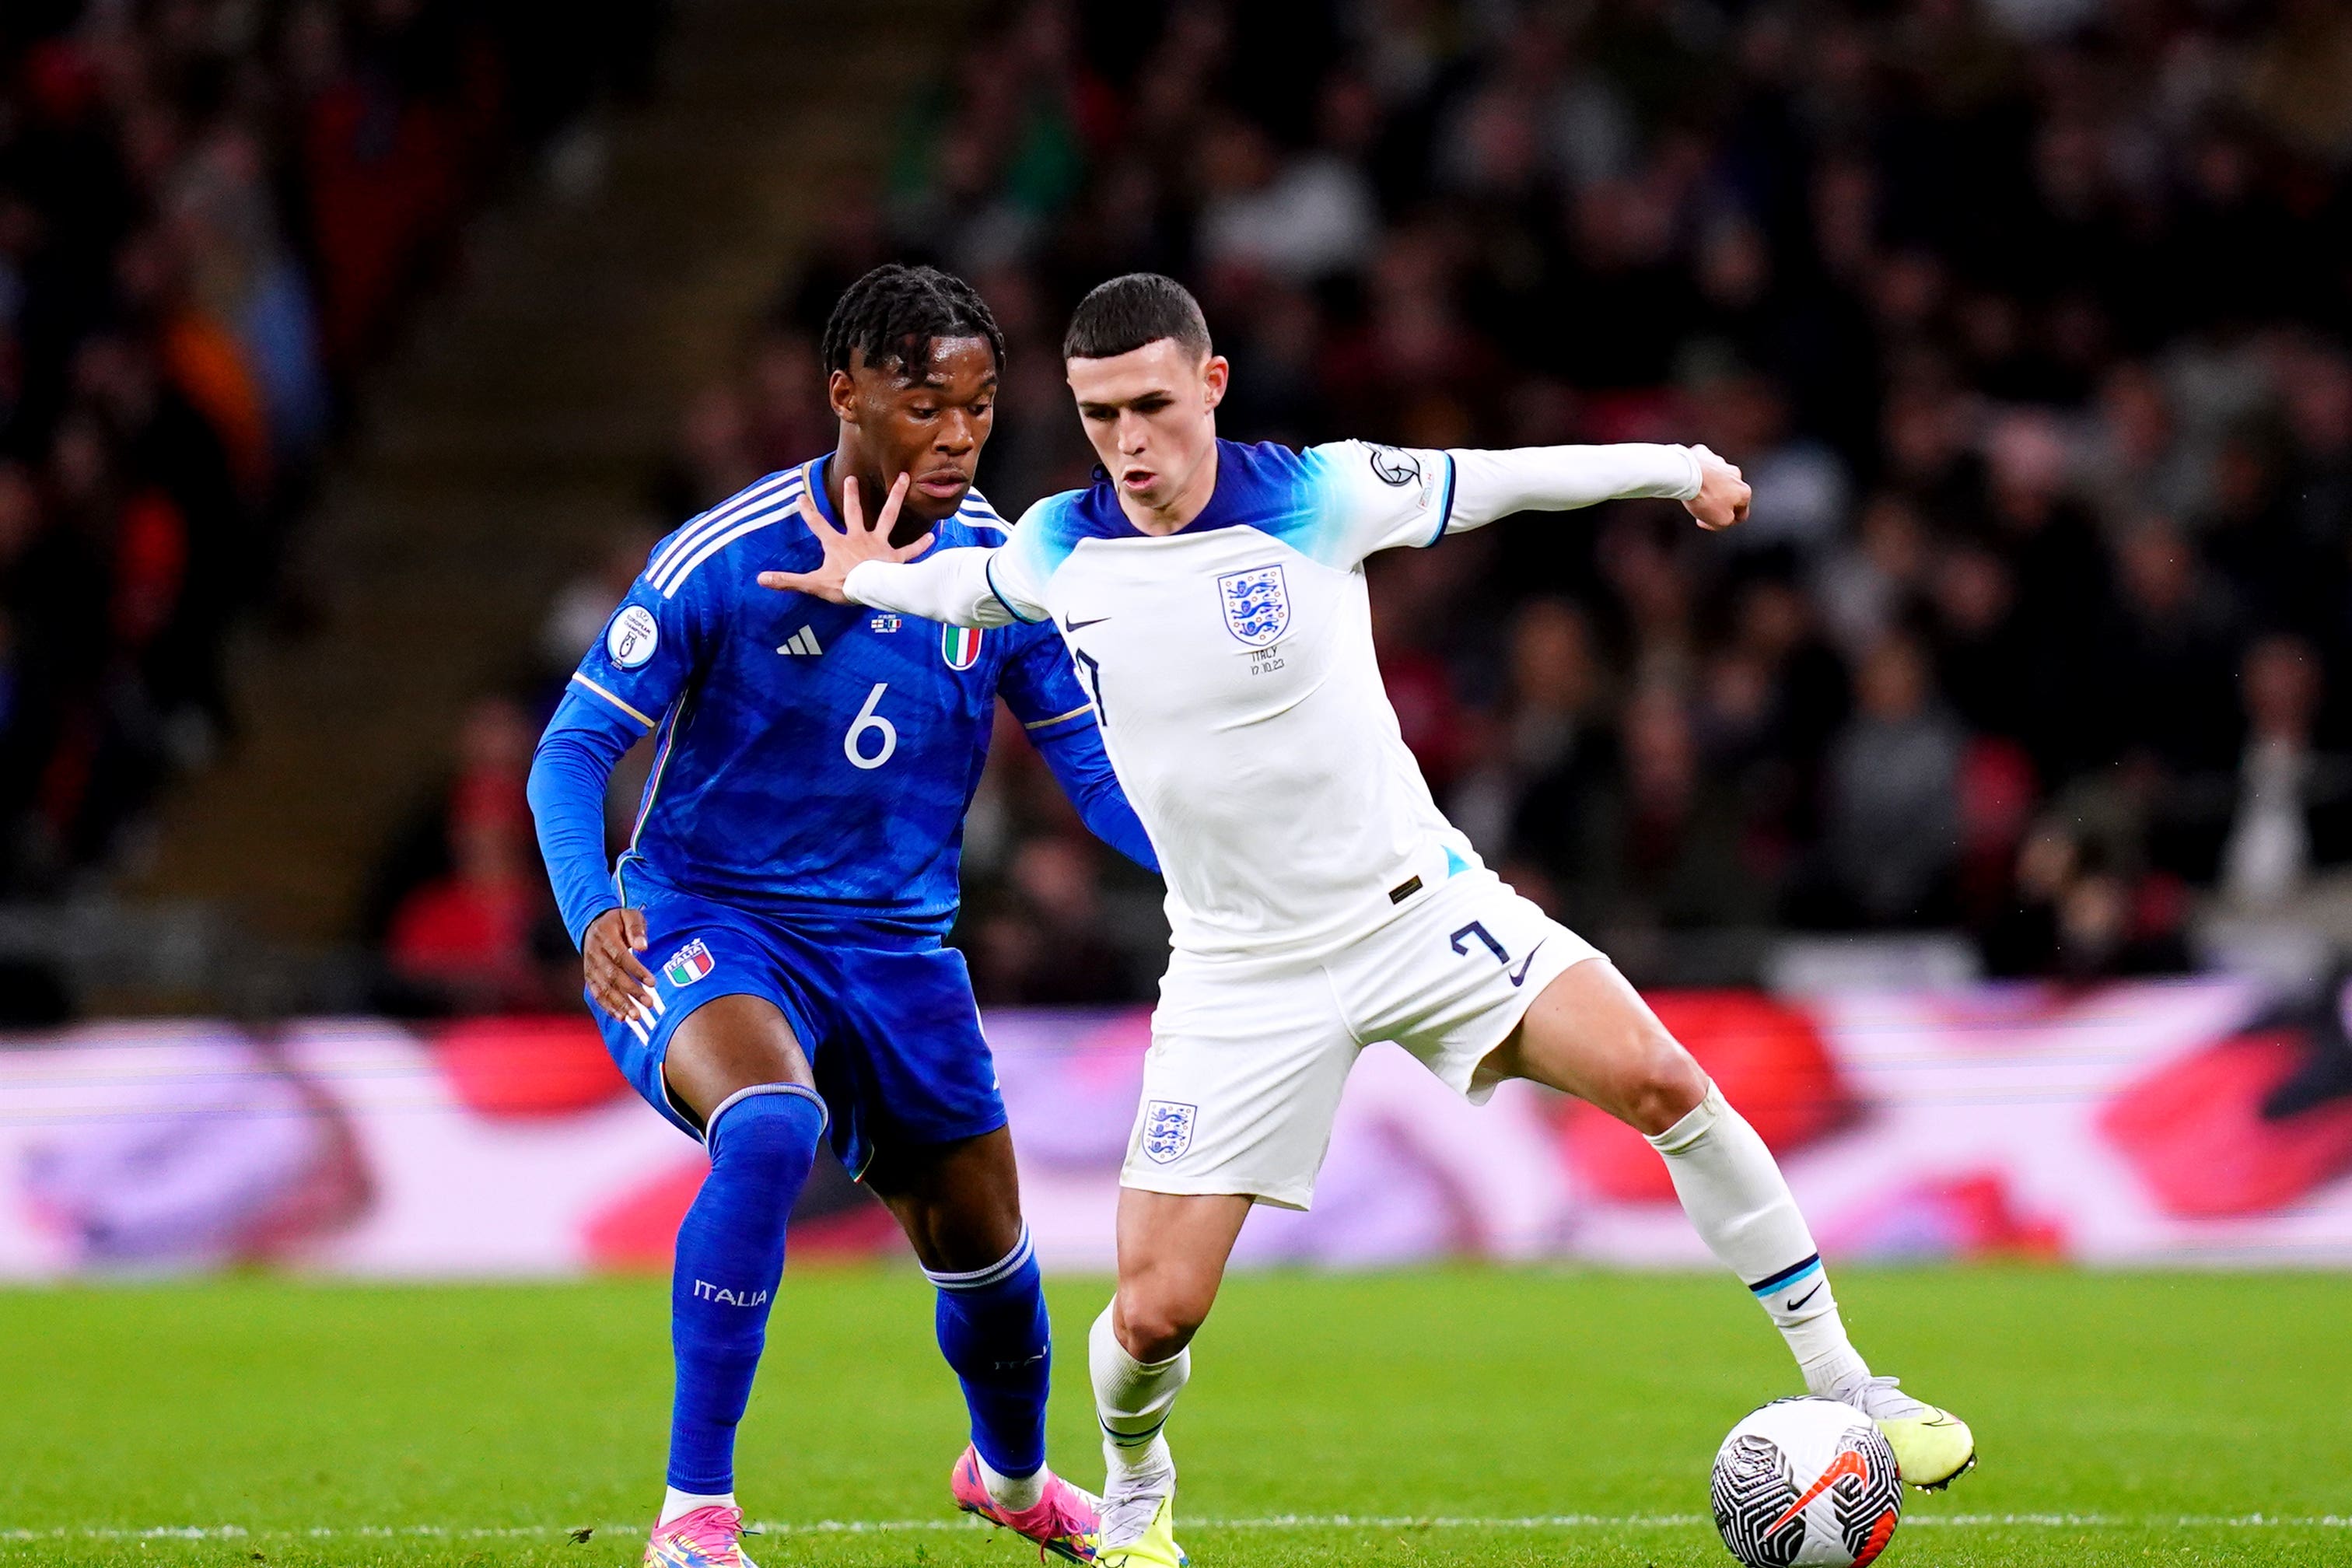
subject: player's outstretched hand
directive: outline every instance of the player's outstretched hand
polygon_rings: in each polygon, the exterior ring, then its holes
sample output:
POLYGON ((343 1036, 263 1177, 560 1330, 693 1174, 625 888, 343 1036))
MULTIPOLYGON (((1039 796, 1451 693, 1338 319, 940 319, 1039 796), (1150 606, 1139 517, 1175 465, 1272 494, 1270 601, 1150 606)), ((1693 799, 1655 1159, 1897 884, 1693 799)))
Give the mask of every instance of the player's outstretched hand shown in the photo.
POLYGON ((648 948, 647 928, 641 910, 616 907, 599 915, 587 928, 583 945, 583 972, 587 987, 597 1005, 618 1021, 652 1023, 656 1001, 654 975, 635 955, 648 948))
POLYGON ((1745 521, 1748 514, 1752 492, 1738 467, 1726 461, 1703 445, 1691 448, 1699 462, 1702 477, 1700 493, 1683 503, 1703 529, 1712 531, 1727 529, 1745 521))
POLYGON ((756 579, 761 586, 774 590, 802 592, 838 604, 846 604, 845 579, 855 566, 871 561, 900 563, 913 559, 929 546, 935 535, 928 532, 905 547, 894 547, 888 542, 911 478, 901 472, 877 516, 870 523, 864 520, 856 477, 845 478, 843 502, 845 526, 837 529, 828 524, 816 508, 811 491, 803 491, 799 503, 800 515, 824 551, 818 569, 809 573, 763 572, 756 579))

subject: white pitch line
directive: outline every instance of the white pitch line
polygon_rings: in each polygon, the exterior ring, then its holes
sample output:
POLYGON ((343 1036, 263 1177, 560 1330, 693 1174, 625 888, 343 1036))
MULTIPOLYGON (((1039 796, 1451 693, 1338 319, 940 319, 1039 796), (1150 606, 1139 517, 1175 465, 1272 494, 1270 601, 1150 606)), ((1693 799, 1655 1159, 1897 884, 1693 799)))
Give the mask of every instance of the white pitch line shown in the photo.
MULTIPOLYGON (((1187 1529, 1274 1531, 1327 1529, 1539 1531, 1559 1529, 1678 1528, 1709 1524, 1708 1515, 1694 1514, 1570 1514, 1503 1517, 1298 1515, 1189 1520, 1187 1529)), ((577 1526, 323 1526, 298 1529, 225 1526, 160 1526, 139 1529, 60 1528, 49 1530, 0 1529, 0 1542, 24 1542, 48 1540, 233 1540, 252 1538, 366 1539, 512 1539, 572 1533, 577 1526)), ((1913 1515, 1904 1521, 1910 1527, 1953 1529, 2350 1529, 2352 1515, 2127 1515, 2055 1513, 1913 1515)), ((977 1519, 891 1521, 830 1521, 755 1523, 748 1533, 774 1535, 845 1534, 981 1531, 992 1528, 977 1519)), ((597 1534, 625 1536, 646 1528, 638 1521, 593 1526, 597 1534)))

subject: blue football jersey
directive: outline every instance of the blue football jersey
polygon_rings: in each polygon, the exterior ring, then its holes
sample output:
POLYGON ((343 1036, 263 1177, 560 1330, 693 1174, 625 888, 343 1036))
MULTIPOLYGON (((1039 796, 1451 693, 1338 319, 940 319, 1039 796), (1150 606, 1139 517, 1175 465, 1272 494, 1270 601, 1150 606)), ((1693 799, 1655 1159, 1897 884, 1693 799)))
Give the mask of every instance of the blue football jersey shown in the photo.
MULTIPOLYGON (((823 552, 798 511, 804 493, 828 519, 824 458, 765 479, 687 523, 662 542, 571 680, 541 751, 568 732, 603 736, 605 750, 656 731, 658 747, 628 845, 605 888, 590 889, 562 865, 541 812, 551 873, 573 938, 643 876, 706 899, 794 920, 874 922, 915 935, 943 935, 956 914, 962 821, 985 763, 999 693, 1040 746, 1095 831, 1149 865, 1151 853, 1103 757, 1093 710, 1056 632, 1044 625, 975 631, 760 587, 760 572, 814 570, 823 552)), ((1007 527, 975 489, 937 531, 935 548, 1002 543, 1007 527)))

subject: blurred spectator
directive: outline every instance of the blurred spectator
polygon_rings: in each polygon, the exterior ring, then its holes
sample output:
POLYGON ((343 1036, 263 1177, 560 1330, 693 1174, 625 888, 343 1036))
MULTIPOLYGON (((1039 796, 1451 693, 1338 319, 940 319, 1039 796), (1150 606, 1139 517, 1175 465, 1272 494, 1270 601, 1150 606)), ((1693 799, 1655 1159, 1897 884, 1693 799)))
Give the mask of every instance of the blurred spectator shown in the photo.
POLYGON ((446 261, 465 217, 511 154, 537 151, 608 88, 641 90, 662 0, 619 0, 552 43, 538 9, 513 0, 252 5, 230 0, 130 5, 57 0, 0 8, 0 595, 7 618, 5 730, 0 752, 0 897, 49 896, 113 862, 158 785, 234 740, 236 719, 223 669, 226 642, 240 616, 283 595, 282 566, 338 406, 446 261))
POLYGON ((394 1012, 432 1014, 491 1010, 524 1010, 561 1004, 578 993, 578 973, 541 865, 523 787, 538 731, 530 711, 507 698, 485 698, 472 705, 458 732, 455 767, 447 781, 432 793, 393 844, 380 867, 368 902, 367 930, 381 944, 389 978, 379 1004, 394 1012))
POLYGON ((2257 910, 2278 908, 2302 889, 2316 868, 2352 859, 2352 758, 2319 751, 2314 731, 2322 700, 2319 666, 2314 649, 2293 637, 2269 637, 2249 648, 2242 675, 2248 733, 2239 766, 2237 794, 2221 854, 2220 882, 2226 896, 2242 908, 2257 910))
POLYGON ((1950 914, 1950 879, 1958 856, 1962 731, 1935 700, 1928 662, 1916 643, 1896 635, 1885 638, 1865 657, 1857 674, 1857 712, 1832 744, 1828 767, 1824 857, 1828 890, 1839 913, 1868 924, 1923 924, 1950 914))
POLYGON ((618 531, 609 540, 599 561, 561 586, 542 618, 538 650, 541 670, 559 684, 568 679, 586 650, 595 643, 635 577, 644 571, 660 533, 648 526, 618 531))
POLYGON ((1125 957, 1107 934, 1097 861, 1099 847, 1082 836, 1060 835, 1029 840, 1013 857, 1008 879, 1009 900, 981 921, 972 952, 975 989, 982 999, 996 1003, 1081 1005, 1126 1001, 1135 994, 1137 981, 1125 957))

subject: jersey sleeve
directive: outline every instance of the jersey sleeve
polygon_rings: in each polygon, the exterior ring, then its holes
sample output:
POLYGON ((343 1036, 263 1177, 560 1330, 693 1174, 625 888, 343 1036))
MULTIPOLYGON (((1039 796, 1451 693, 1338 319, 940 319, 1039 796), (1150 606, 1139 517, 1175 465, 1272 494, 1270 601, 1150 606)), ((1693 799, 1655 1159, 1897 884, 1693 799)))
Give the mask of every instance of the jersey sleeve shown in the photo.
POLYGON ((635 581, 597 642, 586 651, 570 681, 571 694, 591 698, 635 725, 640 733, 652 731, 703 661, 717 611, 706 599, 706 584, 720 574, 695 574, 667 592, 649 582, 650 573, 635 581))
POLYGON ((1574 510, 1614 500, 1649 498, 1688 500, 1697 495, 1703 479, 1698 457, 1690 447, 1623 442, 1606 446, 1565 446, 1493 450, 1460 450, 1448 454, 1454 465, 1455 485, 1446 526, 1450 531, 1463 531, 1521 511, 1555 511, 1574 510))
POLYGON ((1327 564, 1348 569, 1381 549, 1433 544, 1445 530, 1453 510, 1455 474, 1453 455, 1440 450, 1397 447, 1349 440, 1307 448, 1300 459, 1314 502, 1308 552, 1327 564))
POLYGON ((1025 645, 1004 663, 999 690, 1089 828, 1097 837, 1149 870, 1159 872, 1160 865, 1146 831, 1123 794, 1103 744, 1097 712, 1080 685, 1062 639, 1047 628, 1015 628, 1011 634, 1025 645))
POLYGON ((1003 546, 992 552, 986 563, 986 584, 992 595, 1013 619, 1027 623, 1049 622, 1053 616, 1046 604, 1047 585, 1055 569, 1070 552, 1060 525, 1064 497, 1047 497, 1030 507, 1011 531, 1003 546))
POLYGON ((540 742, 526 787, 547 870, 568 931, 577 945, 596 916, 617 904, 604 855, 604 795, 614 764, 635 742, 657 727, 660 716, 682 691, 705 656, 710 612, 690 581, 675 595, 666 595, 641 577, 612 616, 598 642, 585 653, 540 742))

